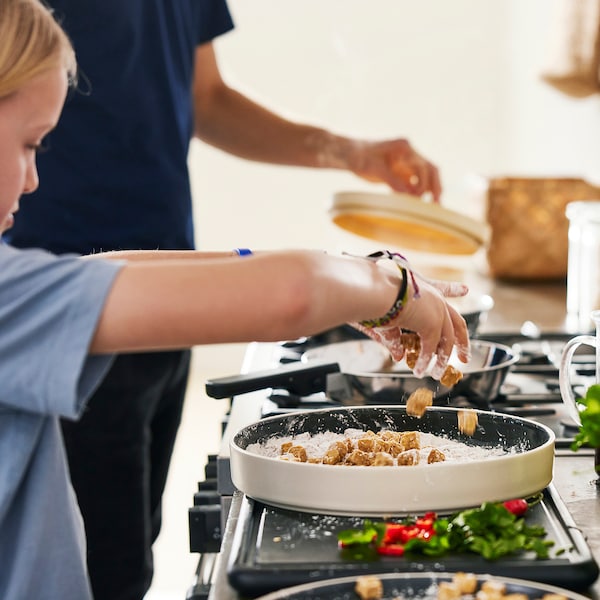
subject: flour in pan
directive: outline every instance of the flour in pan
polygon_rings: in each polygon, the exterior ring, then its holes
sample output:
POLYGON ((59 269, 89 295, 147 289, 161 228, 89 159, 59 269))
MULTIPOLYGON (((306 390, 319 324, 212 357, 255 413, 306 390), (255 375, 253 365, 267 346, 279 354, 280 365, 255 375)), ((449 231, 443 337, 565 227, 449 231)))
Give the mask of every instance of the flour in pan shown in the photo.
POLYGON ((348 428, 343 433, 325 432, 313 434, 306 432, 291 436, 272 437, 262 442, 249 445, 246 449, 262 456, 298 462, 338 465, 356 465, 379 466, 430 464, 441 462, 459 463, 484 460, 488 458, 508 454, 507 450, 499 446, 493 447, 470 445, 446 437, 424 432, 413 431, 407 432, 393 432, 389 430, 383 430, 376 433, 353 428, 348 428))

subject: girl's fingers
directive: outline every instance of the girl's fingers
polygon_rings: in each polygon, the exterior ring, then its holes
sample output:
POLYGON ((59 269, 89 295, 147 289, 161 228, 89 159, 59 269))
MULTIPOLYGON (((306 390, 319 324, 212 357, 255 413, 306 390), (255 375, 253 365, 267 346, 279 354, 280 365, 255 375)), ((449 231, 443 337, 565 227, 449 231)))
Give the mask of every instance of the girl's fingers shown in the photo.
POLYGON ((436 280, 432 282, 432 283, 437 290, 445 297, 460 297, 465 296, 468 292, 468 286, 461 282, 449 281, 436 280))
POLYGON ((460 313, 451 307, 450 308, 449 312, 455 334, 454 344, 456 347, 457 356, 461 362, 466 363, 471 359, 470 342, 466 322, 460 313))
POLYGON ((379 332, 380 338, 382 342, 388 350, 395 361, 400 361, 404 355, 404 348, 401 337, 401 330, 396 327, 392 327, 394 328, 382 329, 379 332))
POLYGON ((443 323, 441 336, 436 351, 436 360, 431 372, 432 377, 439 380, 442 376, 448 363, 454 344, 455 337, 453 324, 449 314, 448 317, 443 323))

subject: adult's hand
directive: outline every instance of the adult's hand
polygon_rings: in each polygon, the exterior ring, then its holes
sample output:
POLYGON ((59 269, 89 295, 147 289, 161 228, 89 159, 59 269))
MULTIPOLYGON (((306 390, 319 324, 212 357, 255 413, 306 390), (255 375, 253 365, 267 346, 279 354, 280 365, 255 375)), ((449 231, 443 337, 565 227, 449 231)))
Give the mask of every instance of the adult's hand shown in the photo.
POLYGON ((433 201, 439 203, 442 190, 439 173, 437 167, 418 153, 407 140, 402 139, 374 142, 356 142, 351 162, 351 170, 360 177, 373 181, 383 182, 389 185, 393 190, 419 196, 427 193, 431 194, 433 201))

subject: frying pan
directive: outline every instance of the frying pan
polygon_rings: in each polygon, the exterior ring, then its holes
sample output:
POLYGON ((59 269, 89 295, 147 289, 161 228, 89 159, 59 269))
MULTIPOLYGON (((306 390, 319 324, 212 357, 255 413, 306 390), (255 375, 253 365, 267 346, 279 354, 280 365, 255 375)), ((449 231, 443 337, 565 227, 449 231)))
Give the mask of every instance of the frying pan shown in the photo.
POLYGON ((471 340, 472 357, 468 364, 461 363, 453 353, 449 361, 464 373, 463 379, 451 389, 430 377, 417 378, 403 361, 394 364, 385 348, 376 342, 365 337, 360 338, 327 344, 305 352, 300 363, 293 363, 275 368, 207 380, 205 387, 207 395, 214 398, 227 398, 271 387, 279 391, 270 397, 280 406, 287 408, 298 408, 303 397, 321 392, 327 392, 326 404, 331 404, 331 399, 345 406, 391 404, 402 404, 415 389, 426 386, 433 392, 435 400, 447 402, 449 398, 464 395, 478 408, 490 409, 510 368, 519 358, 518 352, 507 346, 482 340, 471 340))
POLYGON ((381 344, 369 339, 362 339, 334 343, 314 348, 305 352, 301 360, 308 365, 318 362, 337 362, 353 392, 351 400, 346 400, 343 404, 377 404, 405 402, 409 394, 421 387, 426 387, 432 391, 435 399, 445 399, 459 395, 467 396, 473 403, 481 408, 489 407, 489 401, 495 399, 509 370, 519 359, 519 353, 507 346, 483 340, 471 340, 471 360, 466 364, 459 361, 454 352, 451 356, 449 362, 463 373, 463 379, 450 389, 431 377, 417 378, 403 360, 397 363, 393 362, 388 352, 381 344))
POLYGON ((458 409, 445 407, 429 407, 421 419, 406 414, 406 406, 363 406, 299 412, 263 419, 240 430, 230 442, 231 477, 235 486, 250 497, 270 505, 312 513, 366 516, 385 516, 429 511, 444 512, 478 506, 485 501, 499 501, 532 495, 545 488, 551 482, 554 456, 554 432, 545 426, 529 420, 486 411, 476 411, 479 425, 472 437, 465 436, 458 430, 457 417, 458 409), (248 450, 249 445, 270 439, 309 433, 331 432, 342 433, 348 428, 377 431, 384 429, 427 432, 461 441, 468 445, 503 449, 507 453, 480 460, 446 462, 400 467, 378 466, 337 466, 284 461, 248 450))
MULTIPOLYGON (((400 598, 419 598, 423 600, 437 600, 438 596, 437 588, 439 583, 452 581, 454 574, 450 573, 435 573, 383 573, 374 576, 382 581, 385 599, 400 598)), ((321 600, 326 598, 330 600, 358 600, 358 595, 354 592, 357 576, 348 576, 315 582, 311 582, 273 592, 259 598, 256 600, 321 600)), ((504 584, 506 594, 522 594, 529 600, 538 600, 547 594, 555 594, 571 600, 586 600, 586 597, 573 591, 546 584, 521 579, 486 575, 477 575, 478 589, 484 581, 489 580, 504 584)))

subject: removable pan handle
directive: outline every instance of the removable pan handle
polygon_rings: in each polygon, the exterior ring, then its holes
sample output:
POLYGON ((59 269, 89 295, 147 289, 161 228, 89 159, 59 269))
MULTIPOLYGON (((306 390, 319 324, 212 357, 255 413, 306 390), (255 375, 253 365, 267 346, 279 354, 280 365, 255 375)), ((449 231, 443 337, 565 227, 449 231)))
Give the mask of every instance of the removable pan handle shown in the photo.
POLYGON ((327 390, 327 374, 340 372, 340 367, 338 363, 316 363, 312 365, 301 363, 293 363, 274 369, 253 372, 209 380, 205 383, 205 389, 208 396, 220 399, 268 388, 284 389, 293 394, 304 396, 327 390))

